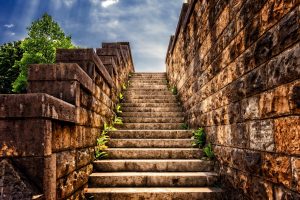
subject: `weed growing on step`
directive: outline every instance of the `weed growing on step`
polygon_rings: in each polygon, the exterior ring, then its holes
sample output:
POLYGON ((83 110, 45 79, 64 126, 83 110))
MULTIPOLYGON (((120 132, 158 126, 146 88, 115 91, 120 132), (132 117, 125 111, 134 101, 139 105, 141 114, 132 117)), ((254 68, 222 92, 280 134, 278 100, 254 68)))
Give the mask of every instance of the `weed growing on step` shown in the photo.
POLYGON ((126 90, 127 88, 127 86, 124 82, 122 85, 122 90, 126 90))
POLYGON ((121 93, 119 93, 118 98, 119 98, 119 102, 120 102, 124 99, 124 95, 121 93))
POLYGON ((188 124, 184 123, 183 123, 180 128, 183 130, 188 130, 189 128, 188 124))
POLYGON ((97 145, 95 148, 95 155, 96 159, 104 159, 108 157, 108 153, 104 151, 108 148, 107 143, 108 143, 110 138, 109 137, 108 135, 109 131, 113 131, 118 130, 113 126, 116 125, 123 125, 123 123, 122 118, 115 116, 113 121, 112 121, 111 125, 108 125, 106 122, 104 125, 103 132, 102 130, 101 134, 99 138, 97 138, 97 145))
POLYGON ((121 106, 122 105, 118 104, 116 106, 116 112, 117 114, 122 113, 121 106))
POLYGON ((103 130, 99 138, 97 138, 97 146, 95 148, 95 155, 96 159, 104 159, 108 157, 108 153, 104 151, 108 148, 107 145, 108 141, 109 143, 109 138, 108 133, 109 131, 118 130, 111 125, 109 125, 106 123, 105 122, 103 130))
POLYGON ((113 123, 115 125, 123 125, 123 121, 121 117, 119 117, 115 116, 113 123))
POLYGON ((191 139, 195 140, 192 143, 192 144, 194 147, 203 148, 205 146, 206 140, 206 135, 203 128, 199 128, 198 130, 193 131, 193 135, 191 139))
POLYGON ((214 157, 214 155, 211 144, 209 143, 208 145, 203 148, 203 151, 206 157, 210 159, 213 159, 214 157))
POLYGON ((178 93, 176 86, 173 86, 171 89, 171 91, 173 95, 177 95, 178 93))

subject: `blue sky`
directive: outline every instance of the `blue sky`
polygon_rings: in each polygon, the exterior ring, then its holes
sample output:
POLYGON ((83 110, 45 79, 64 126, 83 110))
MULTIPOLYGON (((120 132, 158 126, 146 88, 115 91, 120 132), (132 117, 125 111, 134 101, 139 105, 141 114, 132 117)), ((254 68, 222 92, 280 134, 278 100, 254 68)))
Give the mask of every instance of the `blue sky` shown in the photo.
POLYGON ((164 61, 170 35, 174 34, 183 0, 0 0, 0 44, 11 41, 23 39, 26 37, 26 29, 32 21, 40 17, 45 12, 49 13, 59 23, 66 33, 72 35, 72 39, 75 44, 85 48, 91 47, 95 48, 99 47, 101 42, 129 41, 131 44, 136 71, 165 71, 165 65, 164 61))

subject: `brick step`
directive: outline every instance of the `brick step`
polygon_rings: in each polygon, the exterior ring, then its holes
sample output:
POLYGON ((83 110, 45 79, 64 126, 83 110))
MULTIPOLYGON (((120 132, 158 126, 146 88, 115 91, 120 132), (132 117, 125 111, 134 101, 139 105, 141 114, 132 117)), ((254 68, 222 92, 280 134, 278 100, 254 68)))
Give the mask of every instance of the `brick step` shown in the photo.
POLYGON ((180 124, 184 123, 184 117, 147 117, 149 118, 141 117, 123 117, 123 122, 126 123, 182 123, 180 124))
POLYGON ((122 109, 123 112, 182 112, 182 108, 180 107, 127 107, 123 106, 122 109))
POLYGON ((118 131, 113 131, 109 132, 110 139, 111 138, 121 138, 119 139, 126 138, 134 138, 139 139, 137 138, 146 139, 160 139, 158 138, 164 139, 168 139, 166 138, 173 139, 190 139, 192 136, 192 131, 190 130, 116 130, 118 131))
POLYGON ((166 159, 158 160, 146 159, 148 160, 140 159, 129 159, 125 160, 99 160, 94 162, 94 171, 99 172, 138 172, 200 172, 198 171, 207 172, 212 171, 214 163, 212 161, 208 161, 196 159, 186 159, 188 160, 182 159, 177 160, 175 159, 166 159))
POLYGON ((131 129, 148 130, 176 130, 181 128, 182 124, 183 123, 124 123, 123 125, 119 126, 117 126, 117 128, 124 129, 131 129))
POLYGON ((174 98, 175 99, 169 98, 171 99, 124 99, 124 103, 178 103, 178 101, 174 98))
POLYGON ((108 146, 111 148, 188 148, 192 147, 192 141, 194 140, 188 139, 110 139, 108 146))
POLYGON ((194 148, 109 148, 105 150, 109 155, 110 160, 111 159, 193 159, 202 157, 203 153, 202 150, 201 150, 194 148))
POLYGON ((122 103, 122 106, 125 107, 177 107, 181 104, 177 103, 122 103))
POLYGON ((92 173, 89 178, 89 182, 91 187, 200 187, 211 186, 217 181, 217 177, 216 173, 210 172, 100 172, 92 173))
POLYGON ((122 117, 147 117, 145 118, 150 117, 181 117, 183 116, 183 112, 124 112, 119 115, 122 117))
POLYGON ((171 188, 166 187, 158 188, 150 188, 144 187, 146 188, 89 188, 85 189, 85 192, 87 199, 92 198, 96 200, 110 200, 114 199, 115 200, 119 199, 124 200, 136 200, 140 199, 155 200, 174 200, 178 199, 185 200, 197 200, 201 199, 210 200, 221 200, 223 195, 221 188, 204 187, 182 188, 175 187, 171 188))
POLYGON ((156 95, 154 96, 161 95, 172 95, 171 91, 163 90, 138 90, 134 91, 128 91, 124 92, 125 97, 126 96, 133 95, 153 95, 151 96, 156 95))

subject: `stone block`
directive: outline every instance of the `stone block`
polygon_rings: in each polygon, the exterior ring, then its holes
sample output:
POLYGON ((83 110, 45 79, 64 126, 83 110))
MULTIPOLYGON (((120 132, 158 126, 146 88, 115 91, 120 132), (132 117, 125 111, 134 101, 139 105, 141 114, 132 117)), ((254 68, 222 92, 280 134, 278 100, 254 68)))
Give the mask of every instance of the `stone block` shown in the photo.
POLYGON ((75 151, 74 150, 72 151, 65 151, 54 154, 56 155, 56 175, 57 179, 61 178, 61 177, 66 175, 72 172, 76 169, 75 161, 76 155, 75 151))
POLYGON ((249 122, 249 127, 248 127, 250 139, 250 148, 253 149, 267 151, 273 151, 274 149, 274 137, 273 126, 274 128, 273 121, 271 120, 263 120, 261 121, 257 121, 249 122))
POLYGON ((266 75, 267 75, 265 66, 264 65, 252 71, 245 76, 245 92, 246 96, 251 96, 261 92, 265 90, 267 86, 267 79, 266 75))
POLYGON ((292 190, 287 189, 284 187, 279 186, 275 186, 273 190, 274 190, 274 197, 275 199, 286 200, 295 200, 293 199, 297 200, 300 199, 300 194, 296 192, 290 191, 292 190))
POLYGON ((283 156, 272 154, 267 153, 263 155, 262 168, 262 175, 267 179, 273 182, 282 184, 287 187, 291 189, 292 175, 292 171, 291 167, 290 158, 286 156, 283 156))
POLYGON ((259 100, 258 96, 254 96, 243 100, 241 106, 241 115, 244 120, 249 120, 258 119, 259 117, 259 100))
POLYGON ((65 124, 57 122, 58 123, 53 123, 52 128, 53 129, 52 134, 52 152, 57 152, 63 150, 69 149, 75 146, 75 140, 74 136, 75 124, 65 124))
POLYGON ((221 125, 223 126, 218 126, 217 131, 217 138, 218 144, 223 145, 230 145, 231 140, 232 136, 231 137, 232 133, 231 126, 229 125, 221 125))
POLYGON ((88 180, 88 176, 92 173, 92 165, 88 165, 88 166, 75 171, 67 176, 57 180, 57 199, 65 199, 72 195, 75 191, 81 187, 85 186, 88 180))
POLYGON ((300 44, 295 44, 292 48, 288 49, 272 59, 267 65, 266 67, 268 71, 267 70, 268 82, 268 88, 274 87, 283 84, 288 83, 299 78, 300 74, 300 44))
POLYGON ((295 114, 299 114, 300 112, 300 83, 299 81, 295 81, 297 82, 292 83, 290 87, 289 88, 289 95, 288 93, 289 99, 289 104, 291 113, 295 114))
POLYGON ((300 117, 296 116, 294 117, 285 117, 279 118, 274 120, 274 124, 275 142, 276 152, 285 153, 289 154, 300 155, 300 117))
POLYGON ((249 148, 249 133, 247 128, 247 124, 245 123, 238 123, 236 124, 232 124, 231 127, 231 145, 235 147, 245 148, 249 148))
POLYGON ((92 148, 87 148, 85 149, 77 150, 76 157, 76 167, 79 168, 80 168, 89 164, 93 161, 94 157, 94 149, 92 148))
POLYGON ((265 92, 260 95, 259 104, 259 116, 262 118, 278 116, 289 114, 290 110, 289 105, 289 98, 288 93, 289 89, 287 85, 283 85, 267 92, 265 92))
POLYGON ((292 187, 299 192, 300 192, 300 158, 296 158, 296 157, 291 159, 292 167, 292 187))
POLYGON ((1 119, 0 122, 0 157, 35 156, 45 156, 51 154, 51 136, 52 132, 51 121, 42 119, 28 119, 24 120, 24 119, 5 120, 1 119))
POLYGON ((278 43, 276 47, 274 49, 274 55, 281 52, 289 46, 293 44, 300 39, 299 32, 300 27, 299 22, 299 12, 296 8, 289 13, 279 22, 278 27, 278 43))
POLYGON ((269 182, 265 181, 262 179, 257 177, 253 177, 249 183, 248 187, 248 191, 247 192, 250 197, 254 199, 273 199, 273 185, 269 182))
POLYGON ((70 122, 75 122, 75 107, 72 105, 65 102, 61 100, 46 94, 40 93, 36 93, 34 94, 27 94, 5 95, 0 95, 0 102, 5 102, 1 105, 0 114, 0 118, 40 118, 38 117, 44 118, 48 118, 53 119, 70 122))
POLYGON ((79 82, 75 81, 31 81, 28 86, 27 89, 28 93, 45 93, 53 96, 71 104, 77 106, 79 106, 80 96, 80 86, 79 82))
MULTIPOLYGON (((93 49, 57 49, 56 58, 56 62, 71 63, 77 62, 80 64, 79 65, 84 62, 93 62, 95 65, 96 69, 95 71, 101 75, 104 80, 108 83, 110 87, 114 87, 113 81, 110 76, 100 59, 94 51, 93 49)), ((93 77, 92 77, 90 78, 95 78, 93 77)))

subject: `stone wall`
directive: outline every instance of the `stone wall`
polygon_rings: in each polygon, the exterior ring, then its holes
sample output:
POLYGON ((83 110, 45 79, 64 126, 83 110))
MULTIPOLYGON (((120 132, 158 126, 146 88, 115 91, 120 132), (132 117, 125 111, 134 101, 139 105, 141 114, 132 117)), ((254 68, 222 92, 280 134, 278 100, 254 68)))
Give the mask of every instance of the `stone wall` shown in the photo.
MULTIPOLYGON (((12 197, 23 199, 33 197, 44 199, 83 199, 83 189, 87 186, 88 178, 93 169, 92 162, 94 158, 94 146, 105 122, 109 122, 114 115, 114 108, 117 101, 117 91, 120 91, 120 83, 126 82, 129 73, 134 71, 133 62, 131 56, 129 43, 113 43, 118 51, 122 53, 122 58, 119 54, 103 64, 101 59, 93 49, 57 50, 57 64, 46 64, 30 65, 29 72, 27 94, 5 95, 0 95, 0 155, 1 179, 0 183, 1 199, 8 199, 12 197)), ((103 52, 110 52, 105 47, 103 52)))
POLYGON ((218 163, 217 169, 220 173, 222 186, 229 191, 227 195, 228 199, 300 199, 300 62, 300 18, 300 10, 299 1, 291 0, 193 0, 183 6, 182 12, 185 16, 179 20, 176 34, 171 39, 166 59, 167 73, 170 85, 177 87, 179 95, 184 107, 188 124, 193 128, 204 127, 207 133, 209 141, 214 144, 214 150, 218 163))

